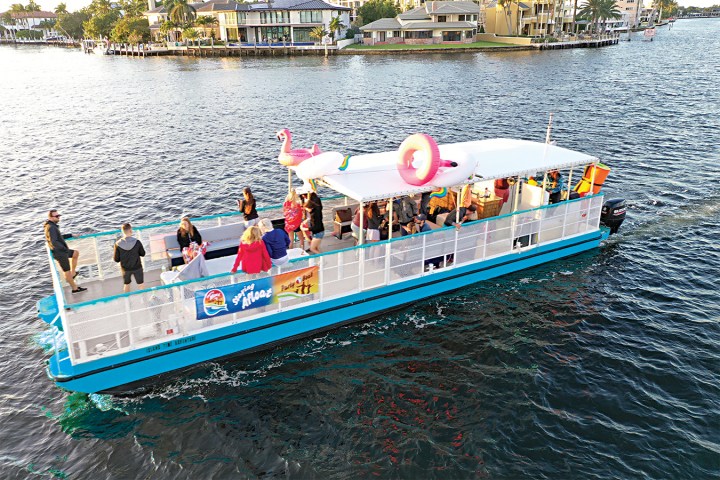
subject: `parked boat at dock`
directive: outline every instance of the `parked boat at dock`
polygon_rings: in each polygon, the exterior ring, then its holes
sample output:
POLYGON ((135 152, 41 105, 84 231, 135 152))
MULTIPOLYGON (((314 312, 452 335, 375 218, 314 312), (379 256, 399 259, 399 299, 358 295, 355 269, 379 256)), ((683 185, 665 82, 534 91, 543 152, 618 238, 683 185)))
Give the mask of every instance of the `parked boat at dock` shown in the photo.
MULTIPOLYGON (((371 317, 390 310, 487 279, 522 270, 598 247, 624 220, 624 201, 605 202, 601 189, 609 170, 596 157, 545 143, 500 138, 438 145, 427 134, 408 137, 397 151, 351 156, 314 149, 314 154, 288 167, 305 182, 305 188, 325 187, 337 195, 323 198, 325 230, 336 233, 325 237, 323 252, 312 256, 297 251, 288 262, 259 277, 230 272, 239 237, 244 228, 238 211, 191 220, 208 241, 206 277, 185 279, 167 271, 176 255, 176 221, 135 228, 136 235, 150 250, 144 264, 146 289, 122 294, 121 275, 112 258, 112 246, 120 233, 116 230, 66 239, 69 247, 82 252, 79 268, 88 291, 71 296, 48 250, 54 294, 38 302, 39 316, 57 330, 55 351, 48 363, 48 375, 61 387, 72 391, 128 394, 153 383, 153 378, 201 363, 255 351, 371 317), (348 213, 371 202, 384 202, 387 217, 393 219, 393 198, 422 194, 427 200, 443 199, 460 207, 474 205, 479 218, 460 224, 460 208, 454 209, 458 225, 445 227, 440 213, 429 231, 401 236, 390 228, 388 240, 366 243, 362 219, 357 239, 346 232, 348 213), (553 171, 566 173, 567 183, 552 194, 545 188, 553 171)), ((282 228, 282 206, 258 209, 260 215, 282 228)), ((288 142, 281 155, 293 153, 288 142)))

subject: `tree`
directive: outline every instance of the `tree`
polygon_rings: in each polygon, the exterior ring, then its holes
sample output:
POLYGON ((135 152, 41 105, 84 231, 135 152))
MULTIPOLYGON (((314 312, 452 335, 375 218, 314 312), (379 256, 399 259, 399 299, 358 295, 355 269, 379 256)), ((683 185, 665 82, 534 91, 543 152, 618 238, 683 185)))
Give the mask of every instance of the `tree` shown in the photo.
POLYGON ((582 8, 578 15, 591 18, 591 23, 593 26, 593 31, 595 31, 596 23, 604 19, 615 18, 619 18, 621 14, 617 7, 616 0, 586 0, 586 2, 581 6, 582 8))
MULTIPOLYGON (((175 32, 179 28, 179 24, 171 20, 167 20, 160 25, 159 31, 165 36, 166 40, 170 40, 169 34, 175 32)), ((175 37, 173 34, 173 42, 175 37)))
POLYGON ((56 23, 56 29, 69 38, 78 39, 82 38, 84 35, 83 23, 89 20, 90 16, 86 11, 82 10, 81 11, 60 15, 56 23))
POLYGON ((195 20, 195 24, 202 27, 203 36, 207 36, 206 28, 212 29, 213 27, 218 25, 218 20, 215 16, 209 15, 202 15, 195 20))
POLYGON ((310 31, 309 35, 310 37, 315 39, 318 41, 322 41, 322 39, 329 33, 321 26, 316 26, 310 31))
POLYGON ((143 17, 128 17, 126 16, 119 20, 115 25, 111 33, 111 39, 116 42, 139 43, 142 41, 146 42, 150 40, 150 31, 147 18, 143 17), (135 41, 130 40, 132 36, 135 41))
POLYGON ((147 9, 149 3, 145 0, 119 0, 118 4, 120 8, 123 12, 123 15, 127 17, 139 17, 143 16, 143 14, 147 9))
POLYGON ((166 7, 170 19, 178 23, 188 23, 194 21, 196 14, 196 10, 192 5, 188 3, 188 0, 168 0, 168 4, 166 7))
POLYGON ((507 34, 510 35, 512 34, 511 19, 511 7, 514 0, 497 0, 497 4, 501 6, 503 10, 505 17, 507 28, 507 34))
POLYGON ((21 4, 12 4, 9 11, 13 13, 25 12, 25 7, 21 4))
POLYGON ((82 25, 86 36, 93 38, 109 38, 114 27, 119 18, 119 13, 113 10, 113 11, 104 14, 94 15, 82 25))
POLYGON ((64 3, 59 3, 55 9, 54 10, 55 13, 59 16, 68 13, 66 4, 64 3))
POLYGON ((357 21, 358 25, 366 25, 382 18, 393 18, 399 14, 399 10, 395 4, 395 3, 390 0, 370 0, 357 9, 358 17, 357 21))
POLYGON ((339 15, 333 17, 329 23, 330 36, 334 39, 337 33, 341 30, 347 27, 342 21, 339 15))
POLYGON ((29 0, 29 1, 25 8, 25 11, 32 12, 41 11, 41 7, 33 0, 29 0))
POLYGON ((183 38, 191 42, 191 45, 196 40, 200 38, 200 35, 198 31, 194 28, 185 28, 183 31, 183 38))

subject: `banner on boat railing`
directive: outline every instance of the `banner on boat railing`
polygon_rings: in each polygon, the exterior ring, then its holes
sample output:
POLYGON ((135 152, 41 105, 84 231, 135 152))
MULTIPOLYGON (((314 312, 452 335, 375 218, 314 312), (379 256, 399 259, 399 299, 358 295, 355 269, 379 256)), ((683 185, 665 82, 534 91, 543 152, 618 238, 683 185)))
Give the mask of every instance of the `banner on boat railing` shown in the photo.
POLYGON ((265 306, 287 299, 294 299, 318 293, 319 289, 318 266, 314 266, 269 277, 195 292, 196 312, 196 319, 201 320, 234 313, 265 306))

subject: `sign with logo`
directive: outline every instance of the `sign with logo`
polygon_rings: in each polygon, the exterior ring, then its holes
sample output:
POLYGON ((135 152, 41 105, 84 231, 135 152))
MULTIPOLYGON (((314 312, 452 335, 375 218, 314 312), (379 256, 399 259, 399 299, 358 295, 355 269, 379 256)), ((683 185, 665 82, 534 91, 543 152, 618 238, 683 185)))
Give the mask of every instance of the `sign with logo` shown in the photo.
POLYGON ((200 320, 226 315, 272 304, 285 299, 298 298, 314 294, 319 291, 319 268, 315 266, 274 276, 195 292, 196 318, 200 320))

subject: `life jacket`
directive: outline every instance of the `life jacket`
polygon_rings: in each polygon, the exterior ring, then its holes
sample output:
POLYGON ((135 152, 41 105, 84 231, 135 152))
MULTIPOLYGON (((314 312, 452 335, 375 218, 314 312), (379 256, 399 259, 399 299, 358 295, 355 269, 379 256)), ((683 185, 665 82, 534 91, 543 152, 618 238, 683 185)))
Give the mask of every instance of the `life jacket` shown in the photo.
POLYGON ((593 174, 594 176, 594 185, 592 185, 592 194, 596 194, 599 193, 607 177, 610 172, 610 168, 602 164, 594 164, 586 166, 586 167, 582 178, 575 187, 575 191, 582 196, 586 195, 590 192, 593 181, 593 174))

